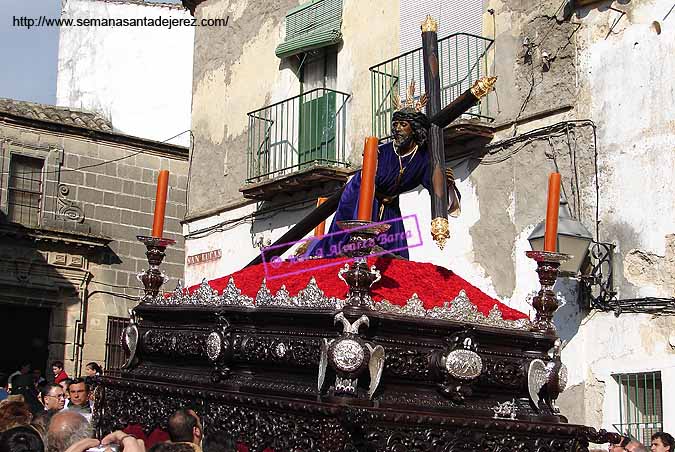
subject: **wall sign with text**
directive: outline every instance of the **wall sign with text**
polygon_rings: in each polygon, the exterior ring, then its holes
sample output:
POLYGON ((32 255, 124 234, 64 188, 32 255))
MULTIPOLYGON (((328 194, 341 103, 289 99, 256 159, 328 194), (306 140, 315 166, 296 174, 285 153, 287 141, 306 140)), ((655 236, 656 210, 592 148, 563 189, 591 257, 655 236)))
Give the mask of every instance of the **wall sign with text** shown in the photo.
POLYGON ((187 256, 187 265, 194 265, 217 260, 222 257, 222 252, 219 248, 219 250, 213 250, 201 253, 195 255, 187 256))

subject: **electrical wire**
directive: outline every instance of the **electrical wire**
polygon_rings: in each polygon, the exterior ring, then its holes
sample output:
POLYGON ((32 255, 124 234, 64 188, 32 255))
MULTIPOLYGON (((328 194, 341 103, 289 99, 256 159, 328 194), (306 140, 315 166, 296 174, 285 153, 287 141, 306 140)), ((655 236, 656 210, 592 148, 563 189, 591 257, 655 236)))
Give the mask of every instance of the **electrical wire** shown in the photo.
MULTIPOLYGON (((132 154, 114 159, 108 160, 93 164, 81 166, 76 168, 69 169, 65 169, 61 168, 57 170, 47 171, 34 171, 17 173, 17 175, 21 175, 23 176, 27 175, 40 174, 47 174, 62 173, 79 171, 85 169, 101 166, 111 163, 124 160, 146 152, 145 150, 141 150, 133 153, 132 154)), ((187 132, 192 132, 188 129, 162 141, 158 143, 165 143, 187 132)), ((10 171, 5 172, 0 172, 0 175, 9 175, 10 171)))
MULTIPOLYGON (((593 155, 595 194, 595 242, 601 242, 600 231, 600 221, 599 217, 600 195, 598 160, 597 125, 589 119, 563 121, 547 126, 532 130, 528 132, 493 143, 484 147, 487 152, 487 157, 469 157, 475 160, 481 165, 494 165, 502 163, 513 157, 524 148, 537 141, 547 140, 554 150, 552 139, 559 137, 566 137, 571 129, 572 133, 575 127, 591 127, 593 132, 593 155), (508 149, 517 144, 521 145, 512 149, 508 149)), ((576 172, 576 156, 575 156, 572 169, 576 172)), ((554 165, 558 168, 555 158, 555 149, 553 152, 554 165)), ((575 136, 575 150, 577 144, 575 136)))
POLYGON ((253 219, 260 220, 265 220, 273 217, 281 211, 288 212, 300 211, 305 209, 316 201, 311 198, 310 200, 302 200, 291 202, 278 206, 253 212, 234 219, 226 220, 220 223, 189 233, 184 236, 184 240, 191 240, 205 237, 214 233, 227 231, 247 222, 252 222, 253 219), (303 206, 298 208, 292 209, 297 206, 303 206))

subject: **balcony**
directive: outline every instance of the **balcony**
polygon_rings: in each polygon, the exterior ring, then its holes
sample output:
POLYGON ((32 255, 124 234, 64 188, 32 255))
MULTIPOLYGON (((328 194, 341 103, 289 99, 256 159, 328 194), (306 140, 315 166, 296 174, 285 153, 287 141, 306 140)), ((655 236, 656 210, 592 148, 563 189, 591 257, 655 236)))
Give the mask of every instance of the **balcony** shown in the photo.
POLYGON ((325 88, 318 88, 260 109, 248 113, 249 118, 246 184, 240 190, 246 198, 263 200, 272 198, 277 194, 288 190, 310 189, 318 185, 334 182, 345 183, 351 172, 346 152, 345 135, 349 94, 325 88))
MULTIPOLYGON (((423 52, 421 47, 371 67, 372 127, 374 135, 381 137, 389 136, 391 117, 394 110, 392 94, 398 94, 401 100, 405 99, 407 87, 413 79, 416 84, 416 96, 426 92, 424 84, 423 52)), ((466 33, 456 33, 438 41, 439 61, 439 72, 441 87, 441 107, 445 106, 466 90, 479 78, 488 74, 487 52, 494 42, 490 39, 466 33)), ((470 109, 455 123, 446 129, 446 141, 460 139, 467 133, 472 137, 491 135, 490 128, 484 126, 495 119, 489 116, 488 101, 486 96, 481 102, 470 109), (473 119, 469 124, 462 120, 473 119)))

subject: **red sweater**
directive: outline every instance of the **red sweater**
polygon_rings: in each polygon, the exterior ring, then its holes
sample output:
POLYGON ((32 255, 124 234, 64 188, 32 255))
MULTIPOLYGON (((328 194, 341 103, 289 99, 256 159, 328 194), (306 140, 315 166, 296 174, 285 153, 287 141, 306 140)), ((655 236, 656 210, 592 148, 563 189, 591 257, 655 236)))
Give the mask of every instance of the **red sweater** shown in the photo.
POLYGON ((60 371, 60 372, 55 378, 54 382, 57 384, 58 384, 62 381, 68 378, 68 376, 64 369, 60 371))

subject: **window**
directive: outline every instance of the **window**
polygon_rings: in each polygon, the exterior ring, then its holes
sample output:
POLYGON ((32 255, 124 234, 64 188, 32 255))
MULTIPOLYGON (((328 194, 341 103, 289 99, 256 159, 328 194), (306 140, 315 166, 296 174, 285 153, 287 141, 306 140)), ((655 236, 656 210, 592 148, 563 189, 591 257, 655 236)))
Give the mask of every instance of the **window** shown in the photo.
POLYGON ((120 317, 108 316, 105 357, 105 364, 104 368, 107 375, 118 373, 123 364, 126 362, 125 354, 121 344, 122 336, 124 330, 130 323, 129 319, 120 317))
MULTIPOLYGON (((431 15, 439 23, 438 36, 439 40, 456 33, 466 33, 479 36, 482 34, 483 12, 483 2, 479 0, 400 0, 400 33, 399 37, 400 53, 404 53, 422 47, 420 27, 427 15, 431 15)), ((469 49, 464 44, 460 42, 457 49, 457 59, 466 58, 469 49)))
POLYGON ((10 173, 8 189, 8 215, 9 221, 21 224, 25 226, 34 227, 39 225, 42 195, 42 172, 44 160, 38 158, 30 157, 18 154, 14 154, 11 159, 10 166, 10 173))
POLYGON ((285 58, 315 49, 336 45, 342 42, 341 24, 342 18, 342 0, 311 0, 290 10, 286 16, 286 32, 285 41, 276 48, 276 55, 280 58, 285 58))
POLYGON ((619 386, 619 411, 620 423, 614 425, 618 432, 631 436, 644 444, 650 444, 651 436, 654 432, 662 431, 663 425, 662 393, 661 372, 654 372, 613 375, 619 386))

